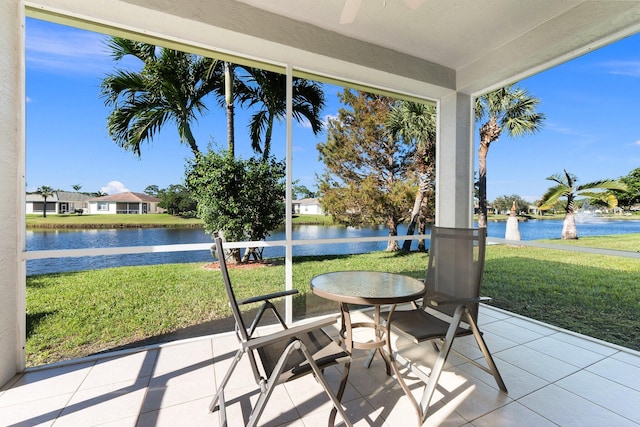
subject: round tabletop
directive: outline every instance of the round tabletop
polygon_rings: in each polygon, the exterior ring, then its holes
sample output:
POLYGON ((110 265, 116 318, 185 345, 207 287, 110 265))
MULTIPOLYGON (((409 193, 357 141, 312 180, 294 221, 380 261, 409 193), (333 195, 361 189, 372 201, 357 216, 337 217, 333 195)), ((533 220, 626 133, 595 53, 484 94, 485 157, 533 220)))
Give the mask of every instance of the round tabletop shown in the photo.
POLYGON ((425 284, 420 280, 401 274, 372 271, 338 271, 319 275, 312 278, 310 282, 313 293, 324 298, 344 303, 368 305, 394 304, 412 301, 423 296, 425 289, 425 284))

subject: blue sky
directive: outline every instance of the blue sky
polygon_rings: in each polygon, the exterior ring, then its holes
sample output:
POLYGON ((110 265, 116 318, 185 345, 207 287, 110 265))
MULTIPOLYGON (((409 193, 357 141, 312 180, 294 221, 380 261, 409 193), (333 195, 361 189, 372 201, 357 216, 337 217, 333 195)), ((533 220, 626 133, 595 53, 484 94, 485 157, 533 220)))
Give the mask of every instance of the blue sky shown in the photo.
MULTIPOLYGON (((105 49, 103 35, 27 18, 26 32, 27 100, 27 190, 32 191, 43 185, 72 192, 72 185, 79 184, 86 192, 101 191, 111 194, 126 191, 142 192, 149 184, 162 188, 183 182, 185 160, 191 157, 190 149, 178 143, 176 127, 168 125, 150 143, 143 146, 141 159, 117 146, 108 135, 105 121, 110 111, 99 97, 99 84, 106 74, 115 68, 105 49)), ((546 125, 540 133, 513 140, 503 136, 491 146, 488 158, 488 200, 503 195, 517 194, 531 201, 538 199, 551 184, 545 178, 566 169, 578 176, 581 183, 607 178, 617 178, 640 166, 640 36, 636 35, 517 83, 542 100, 538 109, 547 115, 546 125)), ((315 173, 322 173, 322 165, 317 159, 316 143, 324 140, 324 134, 315 136, 307 126, 294 123, 293 178, 310 189, 315 190, 315 173)), ((204 150, 209 142, 224 149, 226 143, 226 123, 223 109, 212 98, 208 114, 200 118, 194 132, 199 146, 204 150)), ((246 158, 251 155, 247 134, 248 115, 236 107, 236 154, 246 158)), ((326 92, 327 104, 323 116, 334 116, 340 106, 335 96, 339 88, 329 86, 326 92)), ((282 129, 274 135, 273 152, 279 158, 284 158, 284 134, 282 129)))

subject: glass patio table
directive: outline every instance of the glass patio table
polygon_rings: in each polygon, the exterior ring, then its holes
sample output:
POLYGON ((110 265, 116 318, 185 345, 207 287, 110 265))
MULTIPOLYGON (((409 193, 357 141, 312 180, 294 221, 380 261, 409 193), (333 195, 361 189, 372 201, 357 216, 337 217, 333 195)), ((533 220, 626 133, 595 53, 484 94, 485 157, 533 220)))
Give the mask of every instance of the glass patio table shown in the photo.
POLYGON ((393 360, 389 333, 391 325, 391 321, 382 322, 381 313, 381 307, 385 305, 391 306, 386 318, 392 321, 392 314, 397 304, 410 302, 422 297, 425 291, 425 284, 421 281, 402 274, 373 271, 337 271, 323 274, 313 277, 310 282, 312 292, 320 297, 338 302, 342 321, 340 333, 340 338, 344 342, 347 351, 351 354, 353 349, 372 350, 366 363, 367 368, 375 354, 375 350, 379 351, 386 365, 387 375, 390 375, 390 367, 399 378, 399 372, 393 360), (374 317, 373 322, 352 322, 349 308, 349 304, 354 305, 374 306, 374 317), (358 328, 369 328, 373 333, 373 340, 364 342, 354 340, 353 331, 358 328), (385 346, 387 351, 382 351, 385 346))

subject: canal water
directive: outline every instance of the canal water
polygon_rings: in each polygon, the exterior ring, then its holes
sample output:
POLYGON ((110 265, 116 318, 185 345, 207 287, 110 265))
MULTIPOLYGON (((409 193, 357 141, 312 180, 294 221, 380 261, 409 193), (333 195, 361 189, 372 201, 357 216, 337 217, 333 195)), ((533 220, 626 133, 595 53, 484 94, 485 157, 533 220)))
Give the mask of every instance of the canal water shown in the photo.
MULTIPOLYGON (((64 249, 143 246, 202 243, 213 243, 210 235, 206 234, 203 229, 161 228, 141 229, 85 230, 26 230, 26 251, 64 249)), ((135 254, 55 259, 27 260, 27 275, 95 269, 122 266, 194 262, 207 262, 213 260, 208 250, 200 251, 135 254)), ((359 237, 387 236, 387 231, 385 227, 359 229, 339 226, 295 225, 293 229, 293 239, 319 239, 359 237)), ((618 234, 640 233, 640 221, 632 220, 601 220, 591 218, 577 223, 579 237, 618 234)), ((294 255, 350 254, 384 250, 387 242, 374 242, 294 246, 294 255)), ((551 238, 560 238, 562 227, 562 220, 532 220, 519 223, 519 229, 522 240, 534 240, 551 238)), ((505 238, 506 222, 489 222, 488 227, 488 236, 500 238, 505 238)), ((284 248, 264 248, 264 257, 284 257, 284 248)), ((285 240, 284 231, 276 231, 267 240, 285 240)), ((399 235, 403 235, 407 229, 403 227, 399 227, 399 235)), ((414 242, 413 249, 418 245, 414 242)))

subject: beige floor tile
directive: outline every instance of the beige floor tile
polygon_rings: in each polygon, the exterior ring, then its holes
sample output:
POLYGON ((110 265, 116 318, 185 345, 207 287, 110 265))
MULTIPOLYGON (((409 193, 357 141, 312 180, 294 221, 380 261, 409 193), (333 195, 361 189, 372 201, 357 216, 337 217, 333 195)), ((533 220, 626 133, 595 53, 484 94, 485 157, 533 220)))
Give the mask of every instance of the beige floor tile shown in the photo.
MULTIPOLYGON (((539 377, 528 372, 510 363, 497 359, 496 364, 507 388, 509 397, 515 400, 533 392, 547 385, 548 382, 539 377)), ((499 391, 499 388, 494 377, 490 374, 469 363, 455 367, 468 375, 479 379, 499 391)))
POLYGON ((345 404, 347 415, 354 426, 355 427, 393 427, 381 416, 382 409, 373 407, 365 398, 350 401, 345 404))
POLYGON ((163 346, 158 349, 156 362, 153 371, 153 377, 156 378, 162 376, 174 376, 206 366, 211 366, 213 362, 213 353, 211 340, 199 340, 189 341, 181 345, 175 345, 163 346))
POLYGON ((543 338, 527 343, 526 346, 540 352, 578 367, 583 368, 602 360, 606 357, 600 354, 559 340, 552 337, 543 337, 543 338))
POLYGON ((60 416, 56 421, 55 426, 93 426, 102 423, 107 423, 134 416, 139 414, 146 393, 149 377, 140 379, 80 390, 74 394, 60 416))
MULTIPOLYGON (((425 426, 538 426, 559 425, 564 427, 640 425, 636 409, 640 396, 640 356, 631 351, 626 352, 601 342, 545 327, 482 305, 480 315, 487 342, 509 390, 508 396, 500 393, 493 377, 452 353, 439 382, 425 426)), ((158 347, 152 350, 119 354, 115 357, 85 360, 75 365, 61 365, 30 371, 11 380, 0 392, 0 425, 25 426, 177 426, 219 426, 219 413, 209 414, 207 406, 239 347, 235 335, 226 333, 158 347)), ((418 417, 394 376, 387 376, 381 356, 376 355, 370 368, 364 366, 368 352, 356 349, 343 402, 351 420, 357 426, 413 426, 418 417)), ((302 427, 325 426, 332 404, 320 385, 311 375, 276 387, 259 424, 271 427, 289 426, 302 427)), ((226 390, 229 427, 244 425, 259 394, 246 355, 236 370, 226 390)), ((417 363, 425 374, 429 373, 437 355, 429 342, 417 345, 392 334, 392 342, 402 355, 417 363)), ((421 399, 425 384, 402 366, 401 373, 415 398, 421 399)), ((475 358, 482 357, 472 337, 455 340, 454 347, 475 358)), ((334 366, 324 370, 331 387, 337 388, 342 367, 334 366)), ((369 312, 357 312, 353 318, 368 319, 369 312)), ((337 327, 330 327, 331 334, 337 335, 337 327)))
POLYGON ((517 402, 512 402, 498 409, 475 420, 470 423, 475 427, 493 427, 497 426, 504 427, 553 427, 557 425, 555 424, 517 402))
POLYGON ((212 367, 206 371, 201 372, 195 372, 186 378, 182 378, 178 381, 174 381, 166 382, 161 379, 151 379, 144 401, 141 411, 146 412, 203 398, 212 398, 216 390, 213 377, 213 368, 212 367))
POLYGON ((611 358, 617 360, 621 361, 636 367, 640 367, 640 352, 633 352, 633 354, 631 350, 627 352, 625 351, 620 351, 614 354, 611 358))
MULTIPOLYGON (((209 401, 206 399, 199 399, 159 410, 148 412, 141 414, 136 427, 174 427, 178 426, 201 427, 218 427, 220 426, 218 413, 209 413, 207 409, 209 401)), ((240 423, 236 423, 230 422, 230 427, 243 425, 240 423)))
POLYGON ((565 389, 594 403, 610 410, 639 424, 640 424, 640 413, 637 406, 640 402, 640 391, 634 390, 627 387, 594 374, 587 371, 580 371, 557 382, 556 385, 565 389))
POLYGON ((603 343, 597 342, 580 335, 566 332, 558 332, 550 337, 554 338, 554 339, 586 349, 606 356, 610 356, 616 353, 617 350, 603 343))
POLYGON ((105 424, 100 424, 96 427, 136 427, 138 420, 138 416, 131 416, 133 417, 128 417, 116 420, 116 421, 104 423, 105 424))
POLYGON ((516 326, 521 328, 535 332, 541 335, 546 336, 556 333, 556 330, 547 326, 546 325, 530 321, 530 320, 519 317, 512 317, 512 318, 505 320, 505 322, 516 326))
POLYGON ((545 380, 549 382, 554 382, 579 370, 580 368, 553 357, 524 346, 517 347, 505 350, 494 355, 497 365, 503 360, 545 380))
POLYGON ((472 420, 477 418, 505 405, 513 400, 508 395, 492 387, 481 381, 470 376, 458 375, 466 380, 448 394, 444 394, 443 401, 446 402, 446 406, 450 406, 459 414, 467 420, 472 420))
POLYGON ((640 367, 612 358, 608 358, 586 368, 587 371, 594 373, 602 377, 626 386, 640 392, 640 367))
POLYGON ((519 344, 527 343, 543 337, 544 335, 530 330, 514 326, 506 321, 500 321, 487 324, 482 327, 483 331, 494 334, 519 344))
POLYGON ((157 350, 147 351, 122 355, 118 357, 101 360, 95 363, 83 382, 80 388, 83 389, 119 382, 145 377, 151 376, 156 360, 157 350))
POLYGON ((637 424, 566 390, 552 384, 527 396, 519 400, 521 404, 559 425, 564 426, 596 427, 609 426, 615 426, 619 427, 628 426, 633 426, 637 427, 637 424))
POLYGON ((25 427, 39 427, 52 426, 54 422, 65 407, 72 395, 72 393, 56 395, 37 400, 31 400, 0 408, 0 426, 25 427))
POLYGON ((93 363, 80 363, 82 364, 72 365, 29 371, 22 375, 13 383, 12 387, 0 396, 0 408, 11 405, 18 404, 34 400, 40 400, 48 397, 52 397, 62 394, 73 393, 79 388, 89 373, 93 363))
POLYGON ((504 320, 513 317, 512 314, 502 310, 496 308, 486 304, 480 304, 479 309, 479 316, 485 315, 490 316, 494 318, 504 320))

